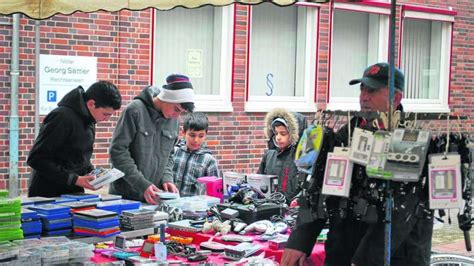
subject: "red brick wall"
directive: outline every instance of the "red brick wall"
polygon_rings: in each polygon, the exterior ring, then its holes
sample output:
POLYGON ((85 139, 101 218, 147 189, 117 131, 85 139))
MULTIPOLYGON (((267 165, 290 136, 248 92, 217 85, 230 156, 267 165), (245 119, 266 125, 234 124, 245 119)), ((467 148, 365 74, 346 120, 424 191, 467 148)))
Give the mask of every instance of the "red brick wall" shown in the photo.
MULTIPOLYGON (((51 54, 85 56, 94 56, 98 58, 98 73, 99 79, 109 80, 117 84, 121 91, 125 105, 149 82, 151 73, 150 65, 151 33, 151 10, 140 11, 100 12, 88 14, 77 12, 69 16, 60 15, 41 21, 41 54, 51 54)), ((230 170, 248 172, 256 171, 266 145, 263 134, 262 123, 264 113, 245 113, 244 108, 246 91, 247 65, 247 18, 248 6, 238 6, 236 13, 235 40, 234 50, 233 113, 208 113, 211 124, 208 136, 208 145, 214 152, 223 171, 230 170)), ((462 1, 433 1, 401 1, 445 8, 450 5, 458 12, 454 28, 452 73, 450 105, 453 111, 473 116, 474 37, 474 16, 470 12, 471 7, 468 0, 462 1)), ((22 189, 25 191, 30 169, 26 165, 26 158, 34 139, 35 60, 34 49, 34 21, 22 16, 20 38, 20 88, 19 104, 20 126, 20 148, 19 169, 22 189)), ((11 17, 0 16, 0 188, 9 188, 7 183, 9 162, 8 118, 10 111, 10 84, 9 67, 11 56, 11 37, 12 27, 3 23, 11 23, 11 17)), ((320 19, 316 100, 319 108, 324 108, 327 101, 328 71, 329 67, 330 9, 328 4, 322 4, 320 11, 320 19)), ((107 152, 118 114, 110 121, 98 125, 93 164, 107 167, 109 161, 107 152)), ((471 131, 472 121, 464 124, 464 131, 471 131)), ((311 118, 313 114, 306 114, 311 118)))

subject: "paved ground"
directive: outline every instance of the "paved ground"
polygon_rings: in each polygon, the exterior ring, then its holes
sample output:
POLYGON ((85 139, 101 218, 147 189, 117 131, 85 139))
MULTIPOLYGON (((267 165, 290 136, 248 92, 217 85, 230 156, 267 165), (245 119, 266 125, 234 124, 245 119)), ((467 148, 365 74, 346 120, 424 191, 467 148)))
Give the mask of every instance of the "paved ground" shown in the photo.
MULTIPOLYGON (((474 251, 469 252, 466 250, 463 233, 459 228, 457 222, 457 218, 455 214, 451 214, 452 218, 451 217, 452 223, 450 224, 447 223, 443 224, 435 224, 435 229, 433 234, 432 245, 432 250, 435 252, 446 253, 450 253, 462 255, 474 258, 474 251)), ((471 243, 474 244, 474 229, 471 229, 469 233, 470 233, 471 243)))

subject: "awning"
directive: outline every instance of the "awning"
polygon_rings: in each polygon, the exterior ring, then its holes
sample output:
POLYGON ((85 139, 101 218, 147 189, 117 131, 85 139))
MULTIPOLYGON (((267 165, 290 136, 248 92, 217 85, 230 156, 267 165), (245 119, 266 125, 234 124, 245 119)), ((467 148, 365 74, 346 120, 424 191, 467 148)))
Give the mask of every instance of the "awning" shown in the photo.
POLYGON ((0 0, 0 14, 7 15, 15 13, 22 13, 31 18, 38 19, 44 19, 59 13, 65 15, 73 13, 77 11, 86 12, 93 12, 101 10, 110 12, 117 11, 124 9, 133 10, 141 10, 152 7, 161 10, 168 10, 178 6, 189 8, 195 8, 206 5, 222 6, 234 3, 251 4, 258 4, 262 2, 271 2, 277 5, 284 6, 293 4, 296 2, 303 2, 324 3, 331 0, 312 0, 307 1, 287 0, 0 0))

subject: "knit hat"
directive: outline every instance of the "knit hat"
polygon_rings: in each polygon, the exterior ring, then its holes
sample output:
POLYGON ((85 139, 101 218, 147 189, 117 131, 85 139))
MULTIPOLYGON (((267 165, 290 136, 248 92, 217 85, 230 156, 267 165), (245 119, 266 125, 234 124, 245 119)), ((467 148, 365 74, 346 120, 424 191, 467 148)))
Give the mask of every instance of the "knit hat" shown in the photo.
POLYGON ((166 79, 167 84, 163 85, 161 90, 157 97, 161 100, 165 102, 172 103, 189 103, 187 102, 194 103, 194 94, 192 85, 188 77, 184 75, 178 74, 171 74, 166 79))
POLYGON ((281 118, 282 117, 278 117, 274 119, 271 124, 272 131, 275 132, 276 123, 278 122, 282 124, 288 129, 288 124, 285 119, 281 118))

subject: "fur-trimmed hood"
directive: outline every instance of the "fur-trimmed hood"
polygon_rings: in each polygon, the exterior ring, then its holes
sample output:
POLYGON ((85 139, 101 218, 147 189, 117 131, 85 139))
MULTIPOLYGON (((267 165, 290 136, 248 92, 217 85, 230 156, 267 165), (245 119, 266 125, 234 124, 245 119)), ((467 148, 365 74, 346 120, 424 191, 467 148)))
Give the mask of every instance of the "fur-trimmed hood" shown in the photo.
POLYGON ((288 131, 290 135, 290 142, 292 145, 296 145, 299 139, 299 134, 298 136, 299 131, 298 124, 296 117, 292 113, 287 110, 283 108, 276 108, 266 114, 264 121, 265 126, 264 131, 265 137, 270 140, 273 136, 273 131, 271 127, 272 121, 277 118, 282 118, 287 122, 288 126, 288 131))

